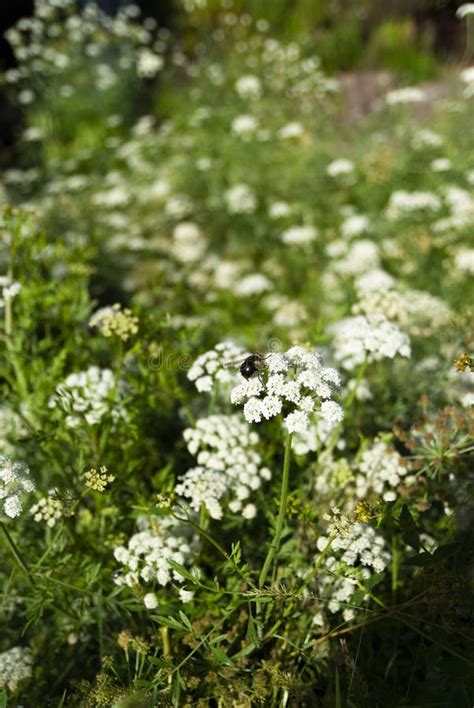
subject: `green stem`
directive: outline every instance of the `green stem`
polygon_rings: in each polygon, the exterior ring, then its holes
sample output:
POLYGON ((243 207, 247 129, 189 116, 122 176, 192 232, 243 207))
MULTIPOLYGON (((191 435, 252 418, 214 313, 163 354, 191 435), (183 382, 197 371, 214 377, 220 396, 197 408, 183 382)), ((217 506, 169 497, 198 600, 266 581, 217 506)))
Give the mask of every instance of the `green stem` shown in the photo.
POLYGON ((20 552, 3 522, 0 521, 0 528, 2 531, 12 554, 15 560, 21 569, 27 576, 31 584, 34 585, 31 573, 26 563, 23 559, 20 552))
POLYGON ((291 449, 292 433, 288 433, 285 444, 285 449, 283 465, 279 510, 275 527, 274 537, 268 550, 259 578, 259 587, 262 588, 264 584, 271 566, 279 549, 283 528, 288 496, 289 476, 291 449))
POLYGON ((10 338, 12 333, 12 301, 10 297, 5 300, 5 334, 7 338, 10 338))
POLYGON ((243 575, 242 570, 238 565, 232 556, 227 553, 227 552, 211 534, 199 524, 194 521, 186 512, 183 508, 182 511, 186 514, 186 518, 181 517, 173 513, 174 518, 184 523, 188 523, 221 553, 228 562, 232 563, 238 574, 242 576, 245 581, 253 588, 253 584, 247 576, 243 575))
POLYGON ((306 588, 314 578, 317 574, 320 568, 325 557, 329 551, 336 537, 334 534, 333 536, 329 537, 327 544, 321 552, 316 563, 314 567, 308 575, 304 580, 298 590, 300 592, 306 588))

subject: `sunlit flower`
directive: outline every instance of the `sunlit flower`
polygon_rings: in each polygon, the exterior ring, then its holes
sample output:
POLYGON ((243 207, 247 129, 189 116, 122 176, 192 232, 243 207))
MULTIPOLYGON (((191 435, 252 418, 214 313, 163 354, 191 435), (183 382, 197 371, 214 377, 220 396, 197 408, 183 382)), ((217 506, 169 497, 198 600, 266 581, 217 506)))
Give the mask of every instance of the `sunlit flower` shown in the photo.
POLYGON ((123 396, 123 388, 120 384, 116 384, 115 377, 112 371, 108 369, 101 369, 96 366, 91 366, 88 370, 70 374, 62 383, 57 385, 55 395, 50 398, 48 404, 50 408, 60 407, 67 413, 66 420, 66 425, 71 428, 80 426, 83 420, 88 425, 98 425, 105 415, 109 414, 114 423, 121 419, 126 420, 128 416, 121 400, 123 396))
POLYGON ((426 100, 426 95, 423 90, 415 87, 406 87, 404 88, 396 89, 387 93, 385 98, 387 105, 393 105, 407 103, 417 103, 426 100))
POLYGON ((43 497, 35 504, 30 509, 30 513, 33 517, 35 522, 44 522, 48 527, 53 528, 59 520, 63 517, 65 510, 63 502, 57 497, 57 493, 55 489, 52 489, 47 495, 43 497))
POLYGON ((196 459, 198 466, 191 469, 180 478, 180 482, 176 487, 176 493, 189 500, 190 507, 197 512, 203 504, 213 519, 222 519, 224 501, 232 513, 241 513, 244 518, 252 518, 256 513, 256 506, 247 502, 252 493, 271 477, 271 473, 263 464, 260 456, 256 449, 259 439, 258 435, 243 421, 236 415, 216 415, 198 420, 195 427, 186 429, 183 434, 189 451, 196 459))
POLYGON ((317 236, 317 229, 313 226, 296 226, 289 228, 281 234, 281 241, 287 245, 304 245, 313 242, 317 236))
POLYGON ((394 324, 390 322, 382 315, 373 315, 368 317, 358 316, 344 319, 336 323, 332 328, 334 335, 333 348, 336 361, 344 368, 350 370, 361 364, 366 360, 371 361, 376 361, 386 358, 393 358, 398 355, 409 358, 411 353, 409 337, 394 324))
POLYGON ((342 420, 342 409, 334 401, 330 407, 321 405, 321 399, 329 402, 340 383, 339 373, 334 369, 324 366, 319 355, 302 347, 296 346, 284 353, 271 353, 265 359, 266 376, 264 381, 260 378, 254 377, 237 384, 231 392, 231 402, 235 404, 244 404, 244 417, 249 422, 260 422, 265 419, 273 418, 283 412, 285 416, 284 421, 289 432, 303 432, 310 426, 309 413, 317 409, 322 418, 342 420))
POLYGON ((0 653, 0 687, 5 687, 14 692, 16 690, 19 683, 31 678, 33 674, 33 660, 31 648, 18 646, 0 653))
POLYGON ((349 160, 344 158, 340 158, 332 162, 327 166, 326 171, 328 175, 334 178, 350 175, 354 172, 354 164, 349 160))
POLYGON ((244 184, 237 184, 230 188, 225 192, 224 197, 229 213, 251 213, 255 211, 257 203, 256 201, 256 197, 248 186, 244 184))
POLYGON ((163 68, 164 64, 163 58, 147 48, 143 48, 139 53, 137 57, 137 73, 139 77, 152 78, 163 68))
POLYGON ((0 456, 0 502, 2 503, 4 512, 9 518, 14 518, 20 515, 23 509, 22 498, 25 493, 29 493, 35 490, 35 485, 30 476, 29 469, 27 465, 21 462, 12 461, 9 457, 0 456))
POLYGON ((173 580, 179 583, 185 579, 172 567, 169 560, 188 567, 192 565, 199 547, 197 538, 185 527, 172 518, 139 517, 137 521, 140 530, 130 538, 127 546, 120 546, 114 549, 115 560, 123 566, 123 570, 114 577, 115 583, 119 585, 126 585, 130 587, 144 583, 156 583, 162 586, 166 586, 173 580))

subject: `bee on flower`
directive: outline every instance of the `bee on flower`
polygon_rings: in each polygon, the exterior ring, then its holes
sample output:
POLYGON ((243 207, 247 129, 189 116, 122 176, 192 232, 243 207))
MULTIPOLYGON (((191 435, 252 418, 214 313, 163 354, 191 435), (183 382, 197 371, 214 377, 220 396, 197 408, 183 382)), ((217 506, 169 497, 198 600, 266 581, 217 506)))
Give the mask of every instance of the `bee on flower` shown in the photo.
POLYGON ((231 392, 231 403, 236 404, 244 404, 244 418, 251 423, 270 419, 283 412, 285 425, 289 433, 306 431, 310 425, 310 414, 317 411, 322 419, 331 422, 340 422, 343 418, 343 408, 332 399, 340 384, 340 376, 336 369, 324 366, 319 354, 296 345, 284 353, 270 353, 265 359, 266 381, 261 377, 249 379, 236 385, 231 392))

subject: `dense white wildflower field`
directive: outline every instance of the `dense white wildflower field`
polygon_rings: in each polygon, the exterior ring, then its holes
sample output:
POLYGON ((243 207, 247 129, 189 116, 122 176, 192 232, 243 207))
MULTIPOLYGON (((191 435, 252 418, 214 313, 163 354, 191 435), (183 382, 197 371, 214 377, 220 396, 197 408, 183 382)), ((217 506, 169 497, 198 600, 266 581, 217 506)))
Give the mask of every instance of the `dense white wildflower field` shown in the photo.
POLYGON ((133 4, 111 19, 89 5, 79 15, 69 0, 46 0, 6 35, 19 63, 2 77, 25 112, 16 166, 3 172, 0 182, 0 385, 0 520, 2 600, 0 643, 0 706, 220 706, 471 706, 473 701, 473 406, 474 142, 474 69, 466 66, 450 75, 450 94, 419 117, 415 107, 427 100, 423 88, 406 86, 388 92, 382 105, 365 120, 348 124, 337 81, 322 71, 314 42, 277 40, 264 21, 223 9, 217 26, 185 42, 140 16, 133 4))

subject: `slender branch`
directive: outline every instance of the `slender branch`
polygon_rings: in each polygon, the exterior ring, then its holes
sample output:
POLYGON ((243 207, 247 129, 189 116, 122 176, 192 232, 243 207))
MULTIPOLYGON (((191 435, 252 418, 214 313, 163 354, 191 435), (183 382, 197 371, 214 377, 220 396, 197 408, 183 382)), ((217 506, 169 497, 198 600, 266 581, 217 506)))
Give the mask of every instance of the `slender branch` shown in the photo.
POLYGON ((259 587, 261 588, 264 584, 271 566, 279 549, 283 528, 288 496, 290 459, 291 457, 291 448, 292 434, 288 432, 285 444, 285 449, 283 465, 279 510, 275 527, 274 537, 268 550, 259 578, 259 587))
POLYGON ((10 550, 17 563, 21 569, 26 575, 33 586, 34 583, 31 572, 28 566, 24 560, 20 552, 3 522, 0 521, 0 528, 3 533, 10 550))

